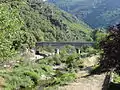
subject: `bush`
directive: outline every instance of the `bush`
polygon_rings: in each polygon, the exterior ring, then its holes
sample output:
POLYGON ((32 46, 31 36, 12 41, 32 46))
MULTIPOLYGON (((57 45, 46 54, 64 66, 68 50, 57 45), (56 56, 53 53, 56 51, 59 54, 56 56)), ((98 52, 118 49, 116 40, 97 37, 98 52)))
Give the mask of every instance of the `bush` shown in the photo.
POLYGON ((69 83, 67 82, 70 82, 74 80, 75 80, 76 76, 74 73, 66 73, 59 76, 60 77, 55 77, 53 81, 52 85, 64 85, 69 83))
POLYGON ((72 54, 76 53, 76 51, 75 47, 70 45, 67 45, 63 47, 60 51, 60 56, 62 57, 66 57, 64 56, 72 54))
POLYGON ((55 55, 54 57, 53 55, 53 59, 55 63, 53 64, 57 65, 60 65, 62 63, 59 55, 55 55))
POLYGON ((94 54, 96 55, 98 52, 97 50, 92 47, 88 47, 85 52, 89 53, 89 55, 94 54))
POLYGON ((36 72, 32 72, 28 71, 29 72, 25 72, 24 75, 29 76, 36 86, 38 84, 40 77, 36 72))
POLYGON ((65 63, 66 63, 67 67, 67 70, 72 71, 76 71, 77 69, 81 69, 80 68, 83 63, 79 58, 80 57, 76 54, 74 54, 69 56, 68 56, 65 63))
POLYGON ((34 64, 29 62, 29 64, 27 64, 19 65, 19 66, 12 69, 12 71, 7 71, 7 70, 3 72, 1 69, 0 74, 0 76, 4 78, 6 81, 5 88, 11 90, 18 88, 31 88, 39 84, 39 82, 41 79, 42 75, 44 75, 46 77, 51 77, 54 73, 53 69, 51 69, 53 68, 49 66, 44 64, 38 64, 34 63, 34 64))
POLYGON ((60 65, 62 63, 61 59, 59 55, 57 55, 43 59, 39 60, 40 65, 41 64, 52 65, 60 65))
POLYGON ((100 72, 100 65, 96 64, 98 65, 94 65, 92 68, 92 71, 89 73, 94 74, 99 74, 100 72))
POLYGON ((113 75, 113 82, 115 83, 119 83, 120 85, 120 75, 119 75, 116 73, 112 73, 113 75))

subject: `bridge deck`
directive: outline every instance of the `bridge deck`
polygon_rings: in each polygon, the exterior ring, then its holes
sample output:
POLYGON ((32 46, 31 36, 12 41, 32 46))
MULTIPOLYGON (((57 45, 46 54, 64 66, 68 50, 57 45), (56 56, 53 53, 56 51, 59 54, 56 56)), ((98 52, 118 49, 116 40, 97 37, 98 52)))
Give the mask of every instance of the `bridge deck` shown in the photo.
POLYGON ((94 42, 38 42, 37 41, 36 46, 62 46, 66 45, 79 46, 85 46, 83 45, 87 46, 91 46, 94 45, 94 42))

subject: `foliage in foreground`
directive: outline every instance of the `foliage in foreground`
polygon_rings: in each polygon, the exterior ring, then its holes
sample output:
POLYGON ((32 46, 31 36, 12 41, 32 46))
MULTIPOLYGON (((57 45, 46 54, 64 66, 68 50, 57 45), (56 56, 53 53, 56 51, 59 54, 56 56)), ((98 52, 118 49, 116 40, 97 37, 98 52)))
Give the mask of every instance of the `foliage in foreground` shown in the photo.
POLYGON ((116 73, 113 73, 113 82, 115 83, 119 83, 120 85, 120 75, 116 73))
POLYGON ((51 58, 50 57, 45 59, 40 60, 36 62, 26 60, 21 62, 13 67, 14 68, 8 69, 0 70, 0 77, 4 78, 5 80, 5 85, 4 83, 5 90, 10 90, 19 89, 17 90, 23 89, 27 90, 29 87, 29 90, 34 89, 36 89, 40 87, 43 87, 49 90, 48 88, 57 86, 62 85, 69 84, 67 83, 73 81, 76 77, 76 69, 80 69, 80 67, 78 66, 82 65, 81 61, 79 64, 78 61, 79 61, 78 56, 74 55, 69 55, 71 56, 64 57, 65 61, 62 61, 62 58, 58 58, 58 56, 51 58), (61 63, 59 64, 65 64, 65 67, 56 69, 52 68, 55 66, 57 66, 56 63, 58 61, 54 60, 57 58, 57 60, 60 60, 61 63), (77 64, 76 62, 77 60, 77 64))
POLYGON ((50 66, 44 65, 35 64, 31 64, 29 65, 21 65, 17 67, 15 67, 12 69, 10 70, 12 71, 3 70, 5 71, 1 70, 0 71, 0 76, 4 78, 5 78, 6 82, 5 87, 6 90, 12 90, 18 88, 18 89, 23 88, 27 88, 25 87, 29 88, 33 87, 38 84, 43 74, 45 76, 49 75, 48 76, 52 75, 53 71, 50 66))
POLYGON ((103 70, 107 70, 114 69, 119 71, 120 69, 120 24, 118 24, 118 25, 110 27, 109 30, 109 34, 105 39, 100 42, 100 46, 102 49, 103 50, 102 59, 100 62, 101 69, 103 70))

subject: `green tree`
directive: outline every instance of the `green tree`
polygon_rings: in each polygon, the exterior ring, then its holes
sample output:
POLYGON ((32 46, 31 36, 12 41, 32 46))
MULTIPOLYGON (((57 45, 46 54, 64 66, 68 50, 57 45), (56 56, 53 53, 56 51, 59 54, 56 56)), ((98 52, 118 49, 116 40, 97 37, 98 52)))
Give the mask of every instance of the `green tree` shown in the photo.
POLYGON ((23 22, 22 21, 20 17, 19 18, 19 14, 17 10, 17 9, 10 8, 10 4, 5 3, 1 3, 3 4, 0 4, 0 56, 1 58, 10 57, 15 51, 16 50, 12 49, 12 45, 14 40, 15 40, 18 33, 18 29, 20 32, 20 29, 22 25, 23 22))
POLYGON ((118 24, 118 25, 110 27, 109 29, 109 33, 108 37, 107 35, 105 39, 100 42, 100 46, 104 53, 102 55, 102 60, 100 61, 100 65, 102 69, 102 70, 106 70, 115 69, 119 71, 120 73, 120 24, 118 24))

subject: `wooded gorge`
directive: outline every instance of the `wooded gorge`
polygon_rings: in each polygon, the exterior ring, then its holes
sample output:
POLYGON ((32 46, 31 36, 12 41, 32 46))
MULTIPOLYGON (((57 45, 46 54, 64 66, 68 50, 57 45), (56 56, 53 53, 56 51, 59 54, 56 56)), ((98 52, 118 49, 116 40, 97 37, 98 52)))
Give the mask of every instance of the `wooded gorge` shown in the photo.
POLYGON ((3 57, 7 57, 3 55, 12 56, 8 54, 11 54, 16 50, 20 48, 28 47, 31 48, 34 46, 36 41, 80 41, 92 41, 92 39, 90 35, 92 30, 91 28, 81 21, 77 20, 76 18, 69 14, 63 11, 62 11, 54 6, 52 6, 41 1, 39 2, 29 1, 9 1, 11 0, 7 1, 9 2, 1 1, 0 10, 2 14, 0 14, 1 23, 0 27, 2 31, 1 32, 1 48, 3 52, 1 52, 1 56, 3 57))
POLYGON ((52 3, 53 3, 62 9, 76 16, 77 18, 81 20, 81 19, 93 28, 99 28, 103 27, 105 28, 109 26, 110 25, 117 24, 119 23, 120 13, 120 4, 119 6, 120 1, 118 0, 47 0, 52 3))
POLYGON ((40 86, 47 87, 55 86, 60 84, 61 85, 66 83, 75 79, 75 73, 70 71, 74 71, 73 67, 74 67, 78 68, 81 63, 81 62, 78 64, 72 63, 76 61, 79 62, 76 55, 71 56, 67 55, 62 57, 54 56, 53 58, 49 58, 36 63, 26 58, 28 55, 24 54, 25 50, 34 48, 37 41, 53 41, 51 42, 58 41, 92 41, 92 37, 91 36, 92 30, 88 25, 81 21, 80 21, 76 18, 70 14, 57 8, 56 6, 48 4, 48 3, 41 1, 36 2, 35 0, 3 0, 1 1, 0 2, 0 89, 10 90, 19 89, 19 90, 24 89, 28 90, 37 88, 40 86), (64 63, 66 65, 65 67, 66 75, 64 72, 55 70, 51 67, 59 63, 60 64, 64 63), (44 82, 44 78, 43 80, 41 79, 45 77, 47 78, 51 78, 44 82), (61 79, 66 78, 65 81, 61 79), (71 59, 71 61, 70 62, 67 60, 71 59), (66 68, 69 67, 69 69, 66 68), (63 62, 62 60, 63 57, 63 62))
POLYGON ((77 86, 78 90, 81 88, 87 90, 86 88, 88 83, 90 84, 89 88, 95 88, 91 90, 102 90, 98 88, 103 88, 104 85, 102 85, 105 79, 106 73, 114 69, 114 75, 112 83, 120 84, 119 65, 119 53, 120 24, 114 25, 108 29, 102 27, 112 24, 119 20, 119 8, 113 8, 115 5, 119 7, 117 3, 113 6, 112 12, 110 7, 106 5, 112 2, 111 0, 106 1, 104 0, 94 0, 94 4, 91 5, 91 1, 85 0, 86 1, 80 0, 81 3, 78 4, 79 0, 72 0, 68 3, 69 0, 51 0, 47 1, 39 0, 0 0, 0 90, 59 90, 63 90, 64 86, 68 85, 68 87, 71 82, 73 85, 76 80, 80 81, 77 84, 82 86, 77 86), (82 42, 82 43, 86 42, 89 44, 83 45, 77 46, 73 45, 73 46, 68 45, 62 46, 43 46, 37 47, 36 44, 38 42, 82 42), (106 12, 100 13, 102 9, 102 6, 105 6, 104 8, 108 8, 106 12), (49 2, 56 3, 60 8, 50 3, 49 2), (90 27, 100 27, 100 29, 93 29, 90 27), (97 86, 92 86, 93 82, 95 85, 100 84, 97 86), (93 75, 99 72, 100 75, 93 75), (53 51, 57 49, 59 53, 53 51), (78 6, 83 6, 81 7, 75 8, 78 6), (85 88, 82 87, 84 83, 85 88), (104 5, 102 3, 105 1, 104 5), (82 80, 86 80, 85 82, 82 80), (63 10, 59 9, 62 8, 63 10), (84 23, 87 22, 88 24, 84 23), (89 80, 96 80, 92 81, 89 80))

